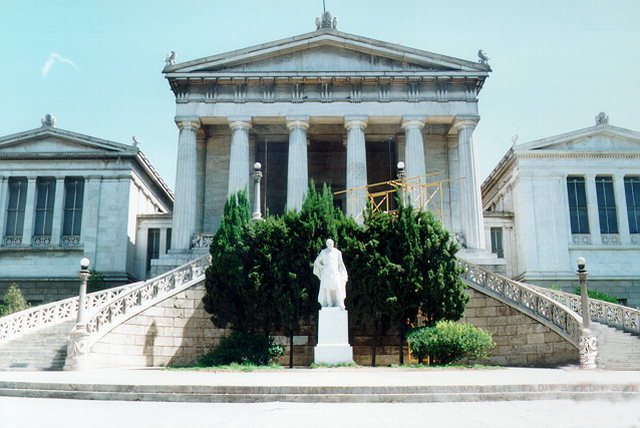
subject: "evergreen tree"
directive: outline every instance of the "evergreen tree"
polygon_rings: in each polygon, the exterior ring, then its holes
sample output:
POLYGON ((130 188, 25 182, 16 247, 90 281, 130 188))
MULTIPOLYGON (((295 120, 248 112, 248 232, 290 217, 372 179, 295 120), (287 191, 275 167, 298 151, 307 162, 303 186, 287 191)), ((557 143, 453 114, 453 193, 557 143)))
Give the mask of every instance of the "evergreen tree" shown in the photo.
POLYGON ((252 252, 255 247, 255 236, 250 220, 250 210, 247 195, 244 191, 231 196, 225 204, 223 217, 220 228, 214 237, 210 249, 213 261, 207 270, 205 283, 206 293, 203 299, 205 310, 212 315, 212 320, 215 325, 221 327, 229 326, 237 331, 251 333, 262 331, 266 322, 263 315, 264 296, 260 288, 259 277, 252 265, 252 252))
POLYGON ((30 306, 24 297, 21 291, 14 282, 7 291, 4 297, 4 304, 0 306, 0 316, 4 316, 30 308, 30 306))

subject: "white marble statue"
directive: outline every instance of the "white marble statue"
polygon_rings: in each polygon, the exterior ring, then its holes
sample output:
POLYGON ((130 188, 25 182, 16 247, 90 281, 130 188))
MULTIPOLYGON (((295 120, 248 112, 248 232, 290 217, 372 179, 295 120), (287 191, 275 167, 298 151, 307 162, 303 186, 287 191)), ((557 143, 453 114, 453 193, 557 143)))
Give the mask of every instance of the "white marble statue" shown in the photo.
POLYGON ((314 262, 314 267, 313 272, 320 280, 320 287, 318 300, 322 307, 338 307, 343 310, 345 309, 344 302, 346 295, 346 284, 348 277, 346 269, 342 257, 342 253, 334 247, 334 242, 331 238, 326 241, 326 248, 322 250, 314 262))

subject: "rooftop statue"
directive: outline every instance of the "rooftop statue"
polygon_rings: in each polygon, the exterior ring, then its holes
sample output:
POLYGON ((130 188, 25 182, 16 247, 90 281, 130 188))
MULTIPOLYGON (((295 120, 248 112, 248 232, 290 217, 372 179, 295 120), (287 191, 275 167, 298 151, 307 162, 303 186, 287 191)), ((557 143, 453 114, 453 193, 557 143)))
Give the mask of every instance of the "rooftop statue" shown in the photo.
POLYGON ((484 51, 480 49, 478 52, 479 61, 477 61, 481 64, 488 64, 488 62, 490 59, 485 51, 484 51))
POLYGON ((336 29, 338 21, 337 17, 332 17, 331 12, 326 11, 322 14, 322 18, 316 17, 315 23, 316 25, 316 29, 318 30, 326 28, 332 29, 336 29))
POLYGON ((595 118, 596 125, 604 125, 609 123, 609 118, 606 114, 605 112, 600 112, 595 118))
POLYGON ((176 55, 174 51, 172 51, 166 56, 165 61, 165 62, 167 66, 171 65, 175 65, 175 63, 176 55))
POLYGON ((56 121, 56 117, 50 114, 47 114, 41 121, 42 127, 55 127, 56 121))

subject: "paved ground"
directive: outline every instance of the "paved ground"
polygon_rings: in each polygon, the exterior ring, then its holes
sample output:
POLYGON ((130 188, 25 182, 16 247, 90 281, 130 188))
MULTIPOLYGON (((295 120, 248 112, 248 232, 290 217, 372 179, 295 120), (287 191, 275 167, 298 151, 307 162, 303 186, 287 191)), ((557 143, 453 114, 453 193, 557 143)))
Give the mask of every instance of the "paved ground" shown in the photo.
POLYGON ((345 427, 472 427, 476 428, 521 427, 543 428, 558 427, 566 428, 605 427, 640 427, 640 407, 637 401, 609 402, 595 401, 577 402, 565 400, 549 401, 525 401, 466 403, 393 404, 309 404, 287 403, 230 404, 126 402, 13 398, 0 397, 0 426, 7 428, 24 427, 107 428, 120 427, 152 428, 171 427, 273 427, 282 428, 315 427, 329 428, 345 427))
MULTIPOLYGON (((609 401, 602 399, 584 401, 556 400, 428 403, 420 404, 398 403, 285 403, 279 402, 243 404, 99 401, 0 397, 0 428, 23 427, 137 427, 279 427, 431 427, 640 427, 640 399, 609 401)), ((565 384, 640 385, 640 371, 620 371, 561 369, 427 370, 370 368, 348 369, 304 369, 244 372, 192 372, 148 369, 136 370, 99 370, 84 372, 0 372, 0 381, 128 385, 169 385, 325 386, 462 385, 544 385, 565 384)))
POLYGON ((145 385, 220 385, 243 386, 355 386, 365 385, 376 386, 411 385, 469 385, 574 384, 586 383, 593 384, 633 384, 640 385, 640 371, 615 371, 599 370, 507 368, 503 369, 426 369, 354 368, 257 370, 251 372, 213 371, 192 371, 153 369, 107 369, 78 372, 0 372, 0 381, 47 382, 88 384, 145 385))

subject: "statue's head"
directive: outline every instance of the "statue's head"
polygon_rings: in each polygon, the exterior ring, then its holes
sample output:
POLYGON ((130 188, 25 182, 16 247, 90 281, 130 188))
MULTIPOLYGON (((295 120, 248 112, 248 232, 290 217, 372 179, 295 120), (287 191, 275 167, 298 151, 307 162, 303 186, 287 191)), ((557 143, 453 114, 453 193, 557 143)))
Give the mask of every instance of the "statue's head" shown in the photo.
POLYGON ((333 248, 334 246, 334 242, 331 238, 327 239, 326 244, 327 248, 333 248))

